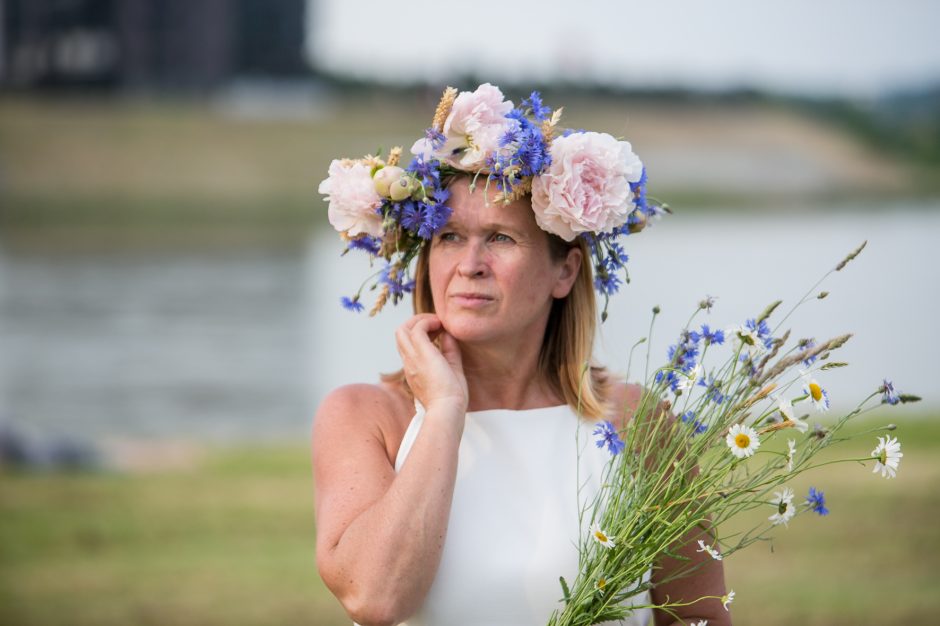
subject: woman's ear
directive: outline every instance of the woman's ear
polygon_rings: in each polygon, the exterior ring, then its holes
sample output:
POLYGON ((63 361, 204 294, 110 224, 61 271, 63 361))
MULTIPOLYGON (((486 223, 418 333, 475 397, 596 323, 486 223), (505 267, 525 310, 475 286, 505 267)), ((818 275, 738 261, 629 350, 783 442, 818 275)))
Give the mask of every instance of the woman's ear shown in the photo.
POLYGON ((575 246, 568 249, 567 255, 560 267, 560 271, 554 287, 552 291, 552 296, 557 299, 566 297, 569 293, 579 273, 582 261, 582 252, 580 248, 575 246))

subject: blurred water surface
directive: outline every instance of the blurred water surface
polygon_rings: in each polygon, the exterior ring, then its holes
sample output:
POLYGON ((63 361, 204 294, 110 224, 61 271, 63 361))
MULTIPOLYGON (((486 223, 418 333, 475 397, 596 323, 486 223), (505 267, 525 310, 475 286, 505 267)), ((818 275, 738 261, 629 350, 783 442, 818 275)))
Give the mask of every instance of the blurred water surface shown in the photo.
MULTIPOLYGON (((0 240, 0 419, 33 432, 95 439, 112 436, 227 440, 307 438, 316 404, 330 389, 344 383, 376 380, 377 373, 397 369, 392 329, 408 317, 410 305, 387 311, 375 319, 341 310, 338 296, 352 293, 370 271, 364 259, 338 260, 341 245, 331 231, 312 233, 306 246, 241 246, 211 251, 110 248, 70 252, 0 240)), ((697 320, 723 328, 753 316, 774 299, 784 298, 783 311, 863 239, 870 244, 859 258, 821 287, 832 293, 823 301, 814 300, 784 324, 800 336, 826 337, 848 331, 857 334, 839 356, 853 366, 824 374, 836 407, 849 408, 888 375, 902 391, 919 392, 935 408, 936 351, 940 338, 935 319, 940 297, 940 206, 937 202, 857 212, 850 207, 826 207, 765 215, 698 213, 672 216, 627 242, 633 282, 611 301, 610 317, 601 332, 599 359, 620 372, 626 371, 629 346, 646 333, 653 304, 662 308, 651 343, 653 365, 665 359, 665 351, 702 296, 716 296, 715 310, 697 320)), ((631 379, 642 378, 643 350, 635 357, 631 379)))

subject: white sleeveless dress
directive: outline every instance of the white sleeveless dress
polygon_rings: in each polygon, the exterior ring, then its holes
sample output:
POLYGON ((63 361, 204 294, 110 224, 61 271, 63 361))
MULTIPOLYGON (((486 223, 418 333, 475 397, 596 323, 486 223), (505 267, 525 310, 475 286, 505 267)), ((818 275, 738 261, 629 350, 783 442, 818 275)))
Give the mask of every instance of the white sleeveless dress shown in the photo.
MULTIPOLYGON (((560 575, 572 583, 578 570, 579 505, 578 480, 582 483, 581 503, 589 502, 600 485, 601 472, 610 452, 596 447, 592 434, 595 424, 579 419, 568 405, 528 410, 488 410, 468 413, 460 446, 453 502, 440 566, 422 608, 404 624, 408 626, 545 626, 552 612, 561 605, 560 575)), ((401 443, 395 465, 396 473, 403 467, 423 422, 424 411, 419 405, 401 443)), ((650 609, 639 609, 623 624, 641 626, 652 623, 650 609)), ((633 603, 648 604, 650 595, 643 593, 633 603)))

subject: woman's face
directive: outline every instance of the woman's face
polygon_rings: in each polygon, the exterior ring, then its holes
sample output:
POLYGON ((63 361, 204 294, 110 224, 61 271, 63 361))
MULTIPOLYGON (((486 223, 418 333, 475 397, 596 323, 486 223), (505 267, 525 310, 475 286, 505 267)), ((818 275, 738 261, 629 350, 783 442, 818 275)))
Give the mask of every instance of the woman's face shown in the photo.
POLYGON ((528 198, 504 205, 492 192, 488 203, 482 184, 471 194, 468 179, 462 178, 452 184, 449 205, 453 210, 449 223, 432 239, 429 257, 429 279, 436 312, 448 332, 461 342, 509 341, 524 337, 523 333, 537 333, 540 342, 554 298, 566 297, 577 275, 580 262, 580 251, 574 247, 566 260, 556 261, 550 257, 548 235, 537 225, 528 198))

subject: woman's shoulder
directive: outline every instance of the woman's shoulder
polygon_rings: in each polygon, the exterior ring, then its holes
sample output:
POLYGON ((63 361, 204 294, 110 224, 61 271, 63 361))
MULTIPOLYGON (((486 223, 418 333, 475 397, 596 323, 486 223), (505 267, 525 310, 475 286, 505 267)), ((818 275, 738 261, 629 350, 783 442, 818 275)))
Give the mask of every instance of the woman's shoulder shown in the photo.
POLYGON ((318 440, 324 444, 335 437, 346 438, 353 428, 358 433, 373 437, 381 441, 390 454, 394 454, 414 413, 414 402, 401 386, 384 381, 376 384, 362 383, 350 384, 339 387, 327 394, 321 402, 314 419, 313 431, 315 446, 318 440))
POLYGON ((341 416, 347 420, 363 420, 389 418, 399 420, 411 417, 414 413, 414 401, 403 387, 389 382, 383 381, 379 383, 359 383, 344 385, 333 390, 324 397, 317 412, 317 419, 324 417, 329 418, 336 415, 341 416))

